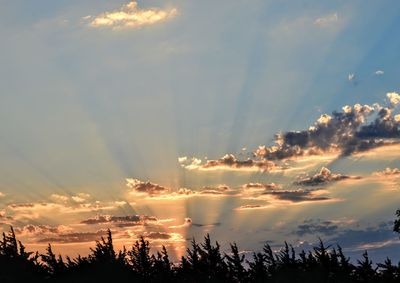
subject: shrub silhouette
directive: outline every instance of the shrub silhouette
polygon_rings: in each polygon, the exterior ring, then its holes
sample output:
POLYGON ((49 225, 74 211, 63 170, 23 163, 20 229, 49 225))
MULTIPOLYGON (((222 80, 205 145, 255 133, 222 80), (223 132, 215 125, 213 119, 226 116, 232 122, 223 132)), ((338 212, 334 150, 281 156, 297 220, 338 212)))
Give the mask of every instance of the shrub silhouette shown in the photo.
POLYGON ((125 247, 120 251, 116 252, 113 245, 112 234, 109 229, 106 236, 97 241, 94 248, 90 249, 90 254, 86 257, 79 256, 73 259, 68 257, 64 260, 61 255, 55 255, 49 243, 45 254, 26 252, 23 244, 17 240, 12 226, 8 233, 4 233, 0 245, 0 282, 129 282, 221 282, 246 283, 254 282, 289 283, 304 282, 310 283, 317 282, 338 283, 355 282, 388 283, 400 282, 400 265, 393 265, 391 259, 386 259, 384 263, 373 264, 366 251, 355 265, 351 264, 349 258, 345 256, 340 246, 335 247, 325 246, 321 239, 318 245, 308 252, 302 251, 297 254, 292 246, 286 242, 281 250, 274 252, 269 244, 265 244, 262 251, 253 254, 251 260, 246 260, 236 243, 230 244, 230 253, 222 253, 218 242, 213 243, 209 235, 205 235, 203 243, 198 243, 193 239, 186 255, 177 263, 172 263, 164 246, 153 255, 150 251, 150 243, 142 237, 133 243, 131 249, 127 251, 125 247))

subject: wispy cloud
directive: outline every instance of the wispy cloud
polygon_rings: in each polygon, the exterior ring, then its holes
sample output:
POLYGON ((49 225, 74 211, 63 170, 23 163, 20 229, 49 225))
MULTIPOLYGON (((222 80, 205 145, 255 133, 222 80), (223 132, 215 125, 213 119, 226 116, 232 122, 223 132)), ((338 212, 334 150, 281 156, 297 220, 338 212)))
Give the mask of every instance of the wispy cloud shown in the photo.
POLYGON ((321 27, 328 26, 334 24, 339 21, 339 18, 337 13, 335 12, 336 13, 329 14, 319 18, 315 19, 314 24, 321 27))
POLYGON ((120 29, 139 28, 145 26, 152 25, 158 23, 163 22, 176 16, 177 14, 177 9, 175 8, 162 9, 158 8, 152 8, 142 9, 138 7, 138 3, 136 1, 132 1, 125 5, 124 5, 118 10, 103 13, 94 17, 86 16, 82 19, 90 21, 89 25, 94 28, 99 28, 103 27, 115 29, 120 29))

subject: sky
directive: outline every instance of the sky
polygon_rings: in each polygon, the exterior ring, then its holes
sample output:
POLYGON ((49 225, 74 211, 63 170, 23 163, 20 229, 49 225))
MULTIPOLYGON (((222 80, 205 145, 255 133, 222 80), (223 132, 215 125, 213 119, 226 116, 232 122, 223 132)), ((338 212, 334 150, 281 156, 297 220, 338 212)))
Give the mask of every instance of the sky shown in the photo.
POLYGON ((87 254, 91 245, 110 227, 118 247, 130 245, 142 234, 156 247, 166 245, 176 257, 184 254, 192 236, 200 240, 207 232, 225 248, 234 240, 245 254, 260 250, 266 241, 279 250, 285 239, 299 249, 308 249, 321 238, 328 243, 341 245, 350 256, 359 257, 367 248, 373 259, 382 260, 387 256, 399 261, 400 238, 391 229, 400 201, 400 135, 399 94, 400 4, 396 1, 271 1, 263 0, 211 1, 151 0, 147 1, 63 0, 12 1, 0 0, 0 210, 1 229, 7 232, 10 224, 30 250, 43 250, 50 241, 56 251, 67 255, 87 254))

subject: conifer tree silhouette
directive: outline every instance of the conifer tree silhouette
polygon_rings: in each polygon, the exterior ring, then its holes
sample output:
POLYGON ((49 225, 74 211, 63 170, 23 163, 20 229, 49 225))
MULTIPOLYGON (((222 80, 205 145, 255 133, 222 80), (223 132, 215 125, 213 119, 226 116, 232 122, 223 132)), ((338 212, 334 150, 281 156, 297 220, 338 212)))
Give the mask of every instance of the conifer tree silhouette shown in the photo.
POLYGON ((145 281, 149 281, 153 270, 153 261, 150 255, 150 251, 149 242, 147 241, 141 236, 139 240, 134 243, 131 250, 126 254, 128 254, 129 262, 136 273, 145 281))
POLYGON ((245 256, 244 255, 240 255, 239 250, 235 242, 234 244, 230 244, 231 250, 231 254, 233 255, 225 255, 227 262, 228 269, 229 279, 232 282, 245 282, 247 277, 247 273, 243 265, 244 260, 245 256))
POLYGON ((67 256, 65 262, 61 256, 56 256, 49 244, 44 254, 27 252, 23 244, 16 239, 14 230, 11 226, 9 233, 4 233, 0 242, 0 283, 17 282, 71 282, 75 283, 84 282, 126 282, 159 283, 163 282, 186 283, 232 282, 237 283, 263 282, 268 283, 318 283, 322 282, 333 283, 394 283, 400 282, 400 265, 395 266, 389 258, 383 263, 375 266, 370 259, 366 251, 361 260, 357 260, 357 265, 351 264, 350 259, 345 256, 341 247, 332 248, 325 245, 320 238, 318 245, 308 251, 301 251, 297 256, 293 247, 286 242, 283 248, 277 252, 273 251, 270 245, 265 244, 261 252, 254 252, 252 260, 246 260, 236 243, 230 244, 230 253, 221 255, 219 242, 212 243, 210 236, 206 235, 203 243, 199 244, 193 239, 190 246, 187 250, 187 255, 182 257, 179 264, 172 263, 165 246, 154 254, 150 254, 150 242, 141 237, 133 243, 132 249, 128 251, 124 248, 117 252, 115 251, 111 231, 107 230, 107 235, 96 242, 95 246, 87 257, 78 256, 72 259, 67 256))

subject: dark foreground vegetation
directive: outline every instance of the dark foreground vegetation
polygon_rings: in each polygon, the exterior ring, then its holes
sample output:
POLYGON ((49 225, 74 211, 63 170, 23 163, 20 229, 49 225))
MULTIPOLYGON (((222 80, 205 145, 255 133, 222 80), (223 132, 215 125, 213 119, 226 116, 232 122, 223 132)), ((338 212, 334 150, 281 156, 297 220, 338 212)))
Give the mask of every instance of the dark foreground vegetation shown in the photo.
POLYGON ((152 282, 306 282, 310 283, 315 282, 400 282, 400 265, 395 265, 388 259, 382 264, 373 265, 366 252, 358 263, 353 265, 343 253, 341 247, 325 247, 322 241, 312 251, 296 254, 292 246, 287 244, 278 252, 273 252, 270 246, 266 244, 261 252, 252 254, 253 259, 248 262, 240 252, 236 244, 231 244, 231 252, 227 254, 221 253, 218 242, 213 244, 208 234, 204 239, 203 243, 198 244, 193 240, 186 256, 181 258, 179 263, 174 264, 170 261, 165 247, 154 255, 150 254, 149 242, 142 238, 135 242, 130 250, 115 252, 110 231, 106 237, 97 242, 95 247, 87 257, 63 258, 54 254, 49 244, 46 254, 26 252, 23 244, 16 239, 13 228, 7 234, 3 233, 3 238, 0 242, 0 282, 152 282))

